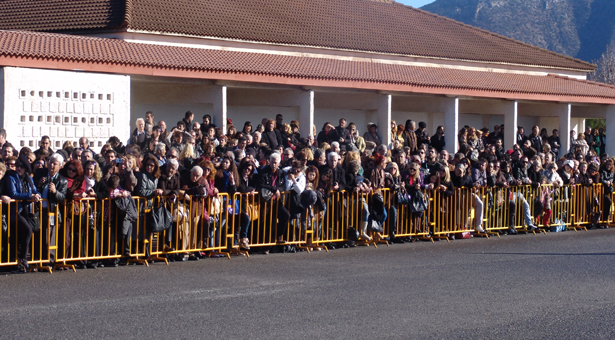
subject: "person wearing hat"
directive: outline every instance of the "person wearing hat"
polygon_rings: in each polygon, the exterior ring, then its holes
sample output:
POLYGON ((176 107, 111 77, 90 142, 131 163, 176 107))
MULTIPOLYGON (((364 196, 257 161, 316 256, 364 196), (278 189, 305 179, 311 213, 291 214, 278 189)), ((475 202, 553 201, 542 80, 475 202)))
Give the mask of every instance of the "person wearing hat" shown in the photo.
POLYGON ((565 161, 564 161, 560 170, 559 171, 560 178, 562 179, 564 185, 573 185, 577 183, 578 181, 577 175, 574 172, 575 165, 573 161, 571 160, 567 160, 565 161))
POLYGON ((7 191, 6 194, 12 199, 19 200, 18 209, 19 213, 12 216, 12 222, 17 221, 18 229, 18 263, 17 272, 26 272, 29 268, 28 261, 29 247, 33 232, 33 227, 24 216, 28 213, 31 213, 33 208, 32 203, 38 203, 41 199, 41 195, 30 176, 32 170, 27 156, 21 156, 15 162, 15 170, 8 170, 6 186, 7 191))
POLYGON ((371 122, 367 124, 368 131, 364 133, 363 138, 367 144, 367 142, 372 142, 376 145, 378 145, 382 144, 382 140, 378 134, 377 132, 378 128, 378 126, 374 123, 371 122))

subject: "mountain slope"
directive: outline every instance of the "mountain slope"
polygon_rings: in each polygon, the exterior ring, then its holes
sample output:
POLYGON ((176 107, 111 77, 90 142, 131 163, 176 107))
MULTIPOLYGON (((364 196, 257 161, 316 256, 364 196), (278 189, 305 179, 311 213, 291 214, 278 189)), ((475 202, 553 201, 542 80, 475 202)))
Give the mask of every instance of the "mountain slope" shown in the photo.
POLYGON ((606 45, 615 39, 615 5, 612 0, 437 0, 433 3, 422 7, 421 9, 444 16, 537 46, 587 61, 598 59, 605 49, 606 45))

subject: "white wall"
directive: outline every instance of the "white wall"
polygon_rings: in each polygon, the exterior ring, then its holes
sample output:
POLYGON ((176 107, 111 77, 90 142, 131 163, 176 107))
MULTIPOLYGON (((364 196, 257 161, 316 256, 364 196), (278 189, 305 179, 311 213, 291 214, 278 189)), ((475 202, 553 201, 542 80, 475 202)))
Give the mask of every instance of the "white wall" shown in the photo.
POLYGON ((118 75, 6 67, 3 75, 4 83, 3 116, 2 125, 7 131, 7 140, 18 148, 28 146, 35 151, 42 135, 49 135, 52 142, 52 148, 57 149, 66 141, 77 142, 80 137, 88 137, 94 150, 98 150, 111 135, 129 135, 130 99, 130 77, 118 75))

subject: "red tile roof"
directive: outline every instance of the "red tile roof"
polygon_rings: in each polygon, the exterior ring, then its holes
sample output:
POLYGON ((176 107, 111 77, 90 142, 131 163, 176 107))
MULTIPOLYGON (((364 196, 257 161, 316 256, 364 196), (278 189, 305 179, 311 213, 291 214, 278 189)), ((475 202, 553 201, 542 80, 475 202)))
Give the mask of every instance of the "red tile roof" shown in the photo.
MULTIPOLYGON (((289 78, 297 85, 308 84, 313 80, 323 81, 324 86, 336 86, 335 82, 345 81, 363 84, 363 88, 381 89, 383 84, 411 86, 413 92, 432 93, 431 89, 474 91, 480 91, 507 98, 515 94, 558 96, 591 99, 605 98, 612 102, 615 98, 615 87, 607 85, 557 76, 536 76, 517 74, 473 71, 443 68, 413 66, 360 61, 352 61, 215 50, 127 42, 120 40, 45 33, 6 31, 0 31, 0 65, 10 65, 40 67, 46 61, 52 69, 61 62, 87 63, 99 65, 98 70, 115 73, 132 73, 116 67, 127 66, 146 69, 189 72, 188 77, 200 78, 203 72, 213 73, 209 79, 230 79, 228 75, 253 75, 257 81, 287 84, 289 78), (16 59, 29 61, 27 65, 9 62, 16 59)), ((147 74, 136 72, 132 74, 147 74)), ((559 100, 554 97, 549 100, 559 100)))
POLYGON ((535 47, 433 14, 396 3, 359 0, 112 0, 5 0, 0 3, 0 29, 13 29, 55 32, 76 32, 126 29, 265 42, 418 56, 539 66, 584 70, 591 70, 595 67, 588 63, 535 47))

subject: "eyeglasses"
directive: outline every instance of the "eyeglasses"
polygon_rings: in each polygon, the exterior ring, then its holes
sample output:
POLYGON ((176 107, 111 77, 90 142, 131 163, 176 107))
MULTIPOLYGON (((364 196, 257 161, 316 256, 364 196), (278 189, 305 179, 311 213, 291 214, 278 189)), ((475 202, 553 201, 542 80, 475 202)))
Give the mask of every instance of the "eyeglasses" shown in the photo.
POLYGON ((166 157, 172 159, 177 158, 178 157, 174 155, 170 155, 166 157))

